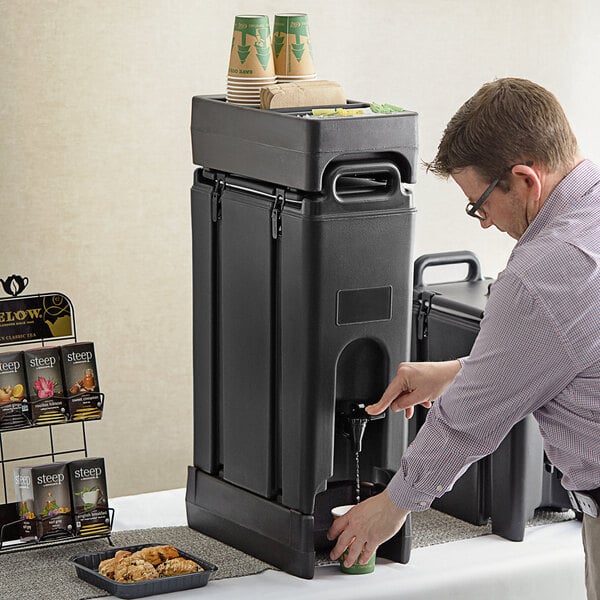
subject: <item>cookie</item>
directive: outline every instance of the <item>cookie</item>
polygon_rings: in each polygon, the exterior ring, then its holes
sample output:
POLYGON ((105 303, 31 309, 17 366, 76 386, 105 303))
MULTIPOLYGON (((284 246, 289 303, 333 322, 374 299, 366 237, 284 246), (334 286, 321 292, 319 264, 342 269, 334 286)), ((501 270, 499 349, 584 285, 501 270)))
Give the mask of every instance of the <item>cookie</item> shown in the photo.
POLYGON ((160 577, 167 577, 195 573, 205 570, 195 562, 181 557, 176 557, 165 562, 159 565, 156 569, 160 577))
POLYGON ((102 575, 111 579, 114 579, 115 575, 115 568, 119 561, 125 558, 130 556, 132 553, 129 551, 124 550, 120 550, 115 553, 114 557, 101 561, 98 567, 98 572, 102 575))
POLYGON ((128 557, 123 558, 116 562, 114 580, 123 583, 133 583, 141 581, 145 581, 158 578, 158 573, 152 564, 140 558, 134 558, 133 555, 128 557))
POLYGON ((140 549, 131 556, 142 559, 150 563, 154 566, 156 566, 168 560, 175 558, 179 556, 177 549, 169 545, 165 545, 161 546, 152 546, 140 549))
POLYGON ((98 567, 98 572, 102 575, 110 579, 114 579, 115 569, 116 563, 117 561, 114 557, 101 561, 98 567))

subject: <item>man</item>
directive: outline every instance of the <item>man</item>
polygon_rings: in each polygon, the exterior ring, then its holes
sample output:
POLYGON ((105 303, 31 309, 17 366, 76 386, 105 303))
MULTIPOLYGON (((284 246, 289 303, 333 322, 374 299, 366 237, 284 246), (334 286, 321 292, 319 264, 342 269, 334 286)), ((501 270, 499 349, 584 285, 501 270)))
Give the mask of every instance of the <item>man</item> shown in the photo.
MULTIPOLYGON (((469 358, 437 363, 402 363, 380 401, 366 409, 374 415, 388 408, 411 415, 415 404, 432 405, 425 423, 402 458, 401 467, 384 492, 359 504, 330 527, 329 538, 338 540, 330 555, 335 560, 348 548, 345 564, 365 563, 380 544, 399 531, 410 511, 426 510, 433 500, 446 492, 471 463, 493 452, 515 424, 532 412, 539 424, 547 456, 563 473, 562 483, 568 490, 587 491, 600 502, 600 168, 580 156, 575 137, 556 97, 540 86, 525 79, 505 78, 486 84, 459 109, 446 128, 434 160, 426 166, 438 176, 452 177, 468 197, 467 214, 478 219, 484 229, 493 225, 517 240, 505 269, 492 286, 480 332, 469 358)), ((588 599, 600 600, 600 519, 584 514, 583 527, 588 599)))

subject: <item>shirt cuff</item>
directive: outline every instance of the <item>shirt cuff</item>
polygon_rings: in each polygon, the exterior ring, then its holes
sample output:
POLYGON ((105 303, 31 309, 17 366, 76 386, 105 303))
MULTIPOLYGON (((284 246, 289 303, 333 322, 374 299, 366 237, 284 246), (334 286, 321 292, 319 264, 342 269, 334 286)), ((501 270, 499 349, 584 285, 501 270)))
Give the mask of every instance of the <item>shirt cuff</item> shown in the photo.
POLYGON ((394 504, 400 508, 406 510, 413 512, 420 512, 428 509, 436 497, 415 488, 405 481, 400 469, 394 476, 387 487, 387 491, 388 495, 394 504))

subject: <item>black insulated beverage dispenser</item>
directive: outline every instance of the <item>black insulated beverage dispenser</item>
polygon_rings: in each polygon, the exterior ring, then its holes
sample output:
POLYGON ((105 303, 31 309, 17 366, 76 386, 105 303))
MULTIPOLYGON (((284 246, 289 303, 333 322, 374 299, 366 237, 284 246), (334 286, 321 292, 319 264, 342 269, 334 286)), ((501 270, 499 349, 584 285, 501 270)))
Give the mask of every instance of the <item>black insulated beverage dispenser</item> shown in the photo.
MULTIPOLYGON (((381 493, 399 466, 408 439, 404 415, 390 412, 373 419, 363 409, 380 398, 400 361, 409 360, 412 295, 412 252, 415 209, 408 184, 414 183, 417 157, 417 113, 407 111, 385 115, 311 118, 309 109, 259 110, 226 103, 221 96, 196 96, 192 106, 192 148, 196 169, 192 190, 194 394, 194 465, 189 468, 186 501, 189 526, 297 576, 312 578, 317 554, 333 546, 326 538, 331 508, 381 493)), ((410 519, 399 533, 379 548, 378 555, 405 564, 410 557, 410 519)), ((349 107, 368 108, 368 104, 350 102, 349 107)))

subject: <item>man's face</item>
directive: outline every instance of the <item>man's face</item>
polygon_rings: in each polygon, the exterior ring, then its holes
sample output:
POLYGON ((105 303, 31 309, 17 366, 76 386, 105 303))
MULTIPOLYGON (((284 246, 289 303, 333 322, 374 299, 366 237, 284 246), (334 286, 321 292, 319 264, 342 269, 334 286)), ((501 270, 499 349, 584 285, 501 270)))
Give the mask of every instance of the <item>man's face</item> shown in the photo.
MULTIPOLYGON (((493 225, 499 230, 507 233, 516 240, 523 235, 529 224, 527 216, 527 199, 519 195, 518 186, 514 186, 506 193, 497 185, 487 198, 479 211, 485 218, 479 222, 484 229, 493 225)), ((470 202, 475 203, 480 197, 489 185, 476 171, 473 167, 467 167, 454 173, 452 177, 463 191, 470 202)), ((507 173, 507 179, 511 179, 513 173, 507 173)))

